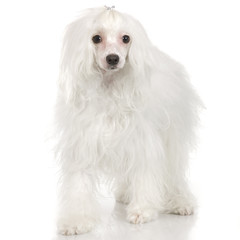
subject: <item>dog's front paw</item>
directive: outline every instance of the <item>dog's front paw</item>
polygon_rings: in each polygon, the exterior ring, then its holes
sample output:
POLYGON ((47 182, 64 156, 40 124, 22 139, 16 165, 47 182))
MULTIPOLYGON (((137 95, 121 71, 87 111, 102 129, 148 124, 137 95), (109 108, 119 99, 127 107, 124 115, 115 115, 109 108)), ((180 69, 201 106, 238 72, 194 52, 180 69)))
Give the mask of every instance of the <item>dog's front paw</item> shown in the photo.
POLYGON ((192 215, 196 206, 196 202, 195 198, 191 195, 187 196, 189 197, 174 197, 174 196, 166 200, 165 205, 166 203, 164 212, 166 213, 175 214, 183 216, 192 215))
POLYGON ((176 207, 173 211, 173 212, 171 213, 176 214, 183 216, 192 215, 194 211, 194 207, 193 206, 189 204, 190 205, 180 206, 176 207))
POLYGON ((158 216, 158 211, 156 209, 146 208, 148 209, 144 209, 132 210, 134 211, 129 210, 127 214, 127 220, 131 223, 136 224, 140 224, 149 222, 155 220, 158 216))
POLYGON ((79 217, 75 217, 72 219, 60 219, 58 222, 58 227, 57 225, 58 231, 58 233, 62 235, 76 235, 86 233, 92 230, 96 224, 96 220, 90 217, 86 216, 81 216, 79 217))
POLYGON ((191 215, 193 214, 195 205, 195 201, 186 199, 177 199, 174 201, 169 201, 166 208, 166 213, 169 213, 176 214, 184 216, 191 215))

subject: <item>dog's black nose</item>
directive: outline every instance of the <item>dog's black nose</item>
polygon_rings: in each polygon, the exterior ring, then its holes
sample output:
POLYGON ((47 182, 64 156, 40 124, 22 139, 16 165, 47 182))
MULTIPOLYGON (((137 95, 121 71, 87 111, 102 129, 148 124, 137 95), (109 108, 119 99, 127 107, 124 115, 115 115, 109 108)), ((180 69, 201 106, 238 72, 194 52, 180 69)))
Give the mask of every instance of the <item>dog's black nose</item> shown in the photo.
POLYGON ((106 60, 108 64, 113 66, 118 64, 119 60, 119 56, 115 54, 111 54, 107 56, 106 59, 106 60))

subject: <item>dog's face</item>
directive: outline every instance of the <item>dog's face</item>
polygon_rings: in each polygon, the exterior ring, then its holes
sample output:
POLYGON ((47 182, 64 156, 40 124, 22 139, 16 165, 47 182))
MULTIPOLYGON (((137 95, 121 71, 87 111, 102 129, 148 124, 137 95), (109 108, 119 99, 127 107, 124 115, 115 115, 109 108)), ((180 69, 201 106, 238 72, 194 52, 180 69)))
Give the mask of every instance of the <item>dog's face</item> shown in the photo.
POLYGON ((126 62, 131 43, 131 37, 129 33, 125 30, 121 18, 115 14, 110 11, 108 15, 104 14, 102 18, 98 19, 98 24, 91 37, 92 44, 94 45, 95 53, 95 59, 96 63, 101 70, 105 72, 114 72, 119 70, 123 68, 126 62))
POLYGON ((124 32, 112 31, 104 31, 93 35, 92 40, 92 41, 95 46, 96 52, 96 62, 97 64, 102 70, 107 71, 116 71, 124 67, 128 53, 129 48, 131 43, 131 38, 128 34, 124 32))

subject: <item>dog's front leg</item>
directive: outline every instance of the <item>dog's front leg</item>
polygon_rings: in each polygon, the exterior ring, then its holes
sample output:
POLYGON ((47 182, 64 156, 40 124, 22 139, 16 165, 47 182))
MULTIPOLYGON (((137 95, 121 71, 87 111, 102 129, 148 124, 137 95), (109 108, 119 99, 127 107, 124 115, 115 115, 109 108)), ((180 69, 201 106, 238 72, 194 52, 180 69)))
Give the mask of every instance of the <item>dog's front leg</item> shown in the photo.
POLYGON ((159 187, 157 183, 158 182, 154 174, 155 173, 145 171, 141 173, 137 171, 130 180, 131 184, 129 186, 128 190, 130 197, 130 201, 127 207, 127 220, 132 223, 137 224, 145 223, 154 220, 158 217, 159 207, 161 201, 160 196, 159 187))
POLYGON ((88 172, 80 170, 76 171, 77 170, 63 173, 62 179, 60 202, 58 218, 57 224, 59 233, 65 235, 81 234, 89 231, 93 228, 98 220, 98 215, 97 213, 99 208, 95 199, 95 186, 92 174, 88 172))

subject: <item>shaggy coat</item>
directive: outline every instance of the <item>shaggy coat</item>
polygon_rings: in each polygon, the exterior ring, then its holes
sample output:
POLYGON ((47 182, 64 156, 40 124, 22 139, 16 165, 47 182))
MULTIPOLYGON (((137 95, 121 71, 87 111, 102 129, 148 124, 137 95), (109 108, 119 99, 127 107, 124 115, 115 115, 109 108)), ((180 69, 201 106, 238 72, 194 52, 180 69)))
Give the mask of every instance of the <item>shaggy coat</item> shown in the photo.
POLYGON ((98 211, 99 207, 95 196, 100 174, 104 174, 113 184, 116 200, 126 204, 127 220, 132 223, 144 223, 157 218, 158 212, 173 213, 183 215, 193 214, 194 198, 189 190, 185 175, 188 164, 189 153, 195 142, 195 136, 194 131, 198 121, 198 112, 201 102, 192 87, 182 66, 152 45, 140 23, 128 15, 120 13, 112 9, 98 8, 87 10, 75 21, 67 27, 63 44, 61 61, 56 113, 58 143, 56 147, 56 155, 59 161, 62 173, 59 203, 58 228, 60 233, 69 235, 83 233, 91 230, 99 219, 98 211), (114 65, 105 59, 110 54, 118 55, 118 63, 114 65), (131 40, 127 43, 122 42, 123 36, 129 36, 131 40), (92 42, 95 35, 95 40, 100 42, 92 42))

